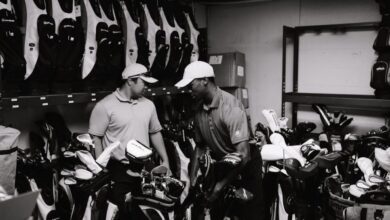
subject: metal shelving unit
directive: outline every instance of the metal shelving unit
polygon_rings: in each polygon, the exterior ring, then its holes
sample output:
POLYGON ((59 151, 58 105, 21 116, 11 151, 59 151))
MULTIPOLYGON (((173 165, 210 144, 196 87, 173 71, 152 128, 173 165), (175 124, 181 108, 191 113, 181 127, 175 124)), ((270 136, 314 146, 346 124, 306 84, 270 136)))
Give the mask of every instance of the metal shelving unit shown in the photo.
POLYGON ((337 32, 343 32, 357 30, 376 30, 380 27, 378 22, 368 22, 364 23, 356 23, 327 25, 303 26, 293 27, 283 26, 283 48, 282 81, 282 116, 285 116, 286 110, 286 103, 288 102, 292 103, 292 124, 294 127, 297 123, 298 104, 310 105, 315 103, 318 104, 325 104, 331 106, 346 108, 371 109, 387 111, 390 111, 390 100, 382 99, 377 99, 373 96, 365 95, 326 94, 312 93, 298 93, 299 61, 299 40, 301 35, 305 33, 312 32, 318 33, 326 31, 337 32), (293 48, 293 85, 292 92, 286 92, 286 52, 289 39, 292 40, 293 48))
MULTIPOLYGON (((7 97, 1 98, 0 107, 2 109, 15 109, 31 107, 41 107, 57 105, 67 105, 79 103, 91 103, 96 102, 103 98, 109 94, 113 91, 102 91, 100 92, 87 92, 81 93, 59 94, 52 94, 36 96, 27 96, 11 97, 7 97)), ((156 88, 149 88, 145 89, 145 96, 149 97, 165 95, 183 94, 191 92, 187 89, 179 89, 175 87, 158 87, 156 88)))

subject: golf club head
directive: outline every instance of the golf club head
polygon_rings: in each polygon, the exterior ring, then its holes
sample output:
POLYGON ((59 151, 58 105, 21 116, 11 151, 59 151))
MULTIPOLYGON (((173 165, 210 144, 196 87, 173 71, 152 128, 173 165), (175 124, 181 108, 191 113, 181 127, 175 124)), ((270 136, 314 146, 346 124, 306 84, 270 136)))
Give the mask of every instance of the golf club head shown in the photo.
POLYGON ((329 117, 328 112, 325 106, 323 105, 319 105, 316 104, 312 105, 313 110, 320 115, 320 118, 322 122, 325 127, 329 127, 331 124, 329 117))
POLYGON ((90 135, 88 134, 81 134, 76 137, 76 138, 80 143, 85 144, 91 146, 93 145, 93 141, 90 135))

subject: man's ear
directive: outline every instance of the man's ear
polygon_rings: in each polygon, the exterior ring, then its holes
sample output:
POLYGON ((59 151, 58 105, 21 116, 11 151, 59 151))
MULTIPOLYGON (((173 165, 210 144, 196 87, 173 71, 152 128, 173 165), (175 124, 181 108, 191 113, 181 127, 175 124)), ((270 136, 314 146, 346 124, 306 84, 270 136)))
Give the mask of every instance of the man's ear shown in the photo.
POLYGON ((205 86, 207 86, 209 82, 209 79, 207 78, 203 78, 202 80, 202 84, 205 86))
POLYGON ((127 79, 127 83, 129 86, 133 86, 134 85, 134 81, 131 79, 129 78, 127 79))

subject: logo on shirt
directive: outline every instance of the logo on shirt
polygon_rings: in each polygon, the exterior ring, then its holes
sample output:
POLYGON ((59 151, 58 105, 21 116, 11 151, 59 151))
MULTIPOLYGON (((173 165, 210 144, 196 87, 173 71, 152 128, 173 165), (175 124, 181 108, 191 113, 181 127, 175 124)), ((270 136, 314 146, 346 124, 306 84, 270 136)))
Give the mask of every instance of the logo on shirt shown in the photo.
POLYGON ((240 137, 241 134, 240 131, 236 131, 235 134, 236 137, 240 137))

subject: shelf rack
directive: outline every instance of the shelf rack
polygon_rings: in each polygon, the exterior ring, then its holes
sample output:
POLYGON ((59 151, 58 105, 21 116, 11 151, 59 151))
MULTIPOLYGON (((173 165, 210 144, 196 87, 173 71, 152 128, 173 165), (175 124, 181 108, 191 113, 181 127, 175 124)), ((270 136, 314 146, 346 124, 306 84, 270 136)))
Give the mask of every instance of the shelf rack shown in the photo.
MULTIPOLYGON (((53 94, 34 96, 5 97, 1 98, 0 107, 2 109, 17 109, 31 107, 41 107, 57 105, 67 105, 79 103, 91 103, 96 102, 103 98, 109 94, 113 91, 102 91, 100 92, 86 92, 80 93, 58 94, 53 94)), ((145 96, 148 97, 159 96, 164 95, 185 94, 191 91, 187 89, 179 89, 175 87, 158 87, 156 88, 145 88, 145 96)))
POLYGON ((312 32, 318 33, 326 31, 329 32, 341 32, 361 30, 376 30, 380 27, 378 22, 366 22, 364 23, 352 23, 328 25, 302 26, 293 27, 283 26, 283 41, 282 74, 282 116, 285 116, 286 110, 286 103, 288 102, 292 103, 292 126, 295 127, 297 123, 298 104, 309 105, 314 104, 323 104, 331 106, 346 108, 370 109, 390 111, 390 100, 382 99, 377 99, 373 96, 367 95, 357 95, 335 94, 311 93, 298 93, 299 61, 299 40, 301 35, 305 33, 312 32), (289 39, 292 40, 293 50, 293 78, 292 76, 293 85, 292 92, 286 92, 286 67, 287 47, 289 39))

